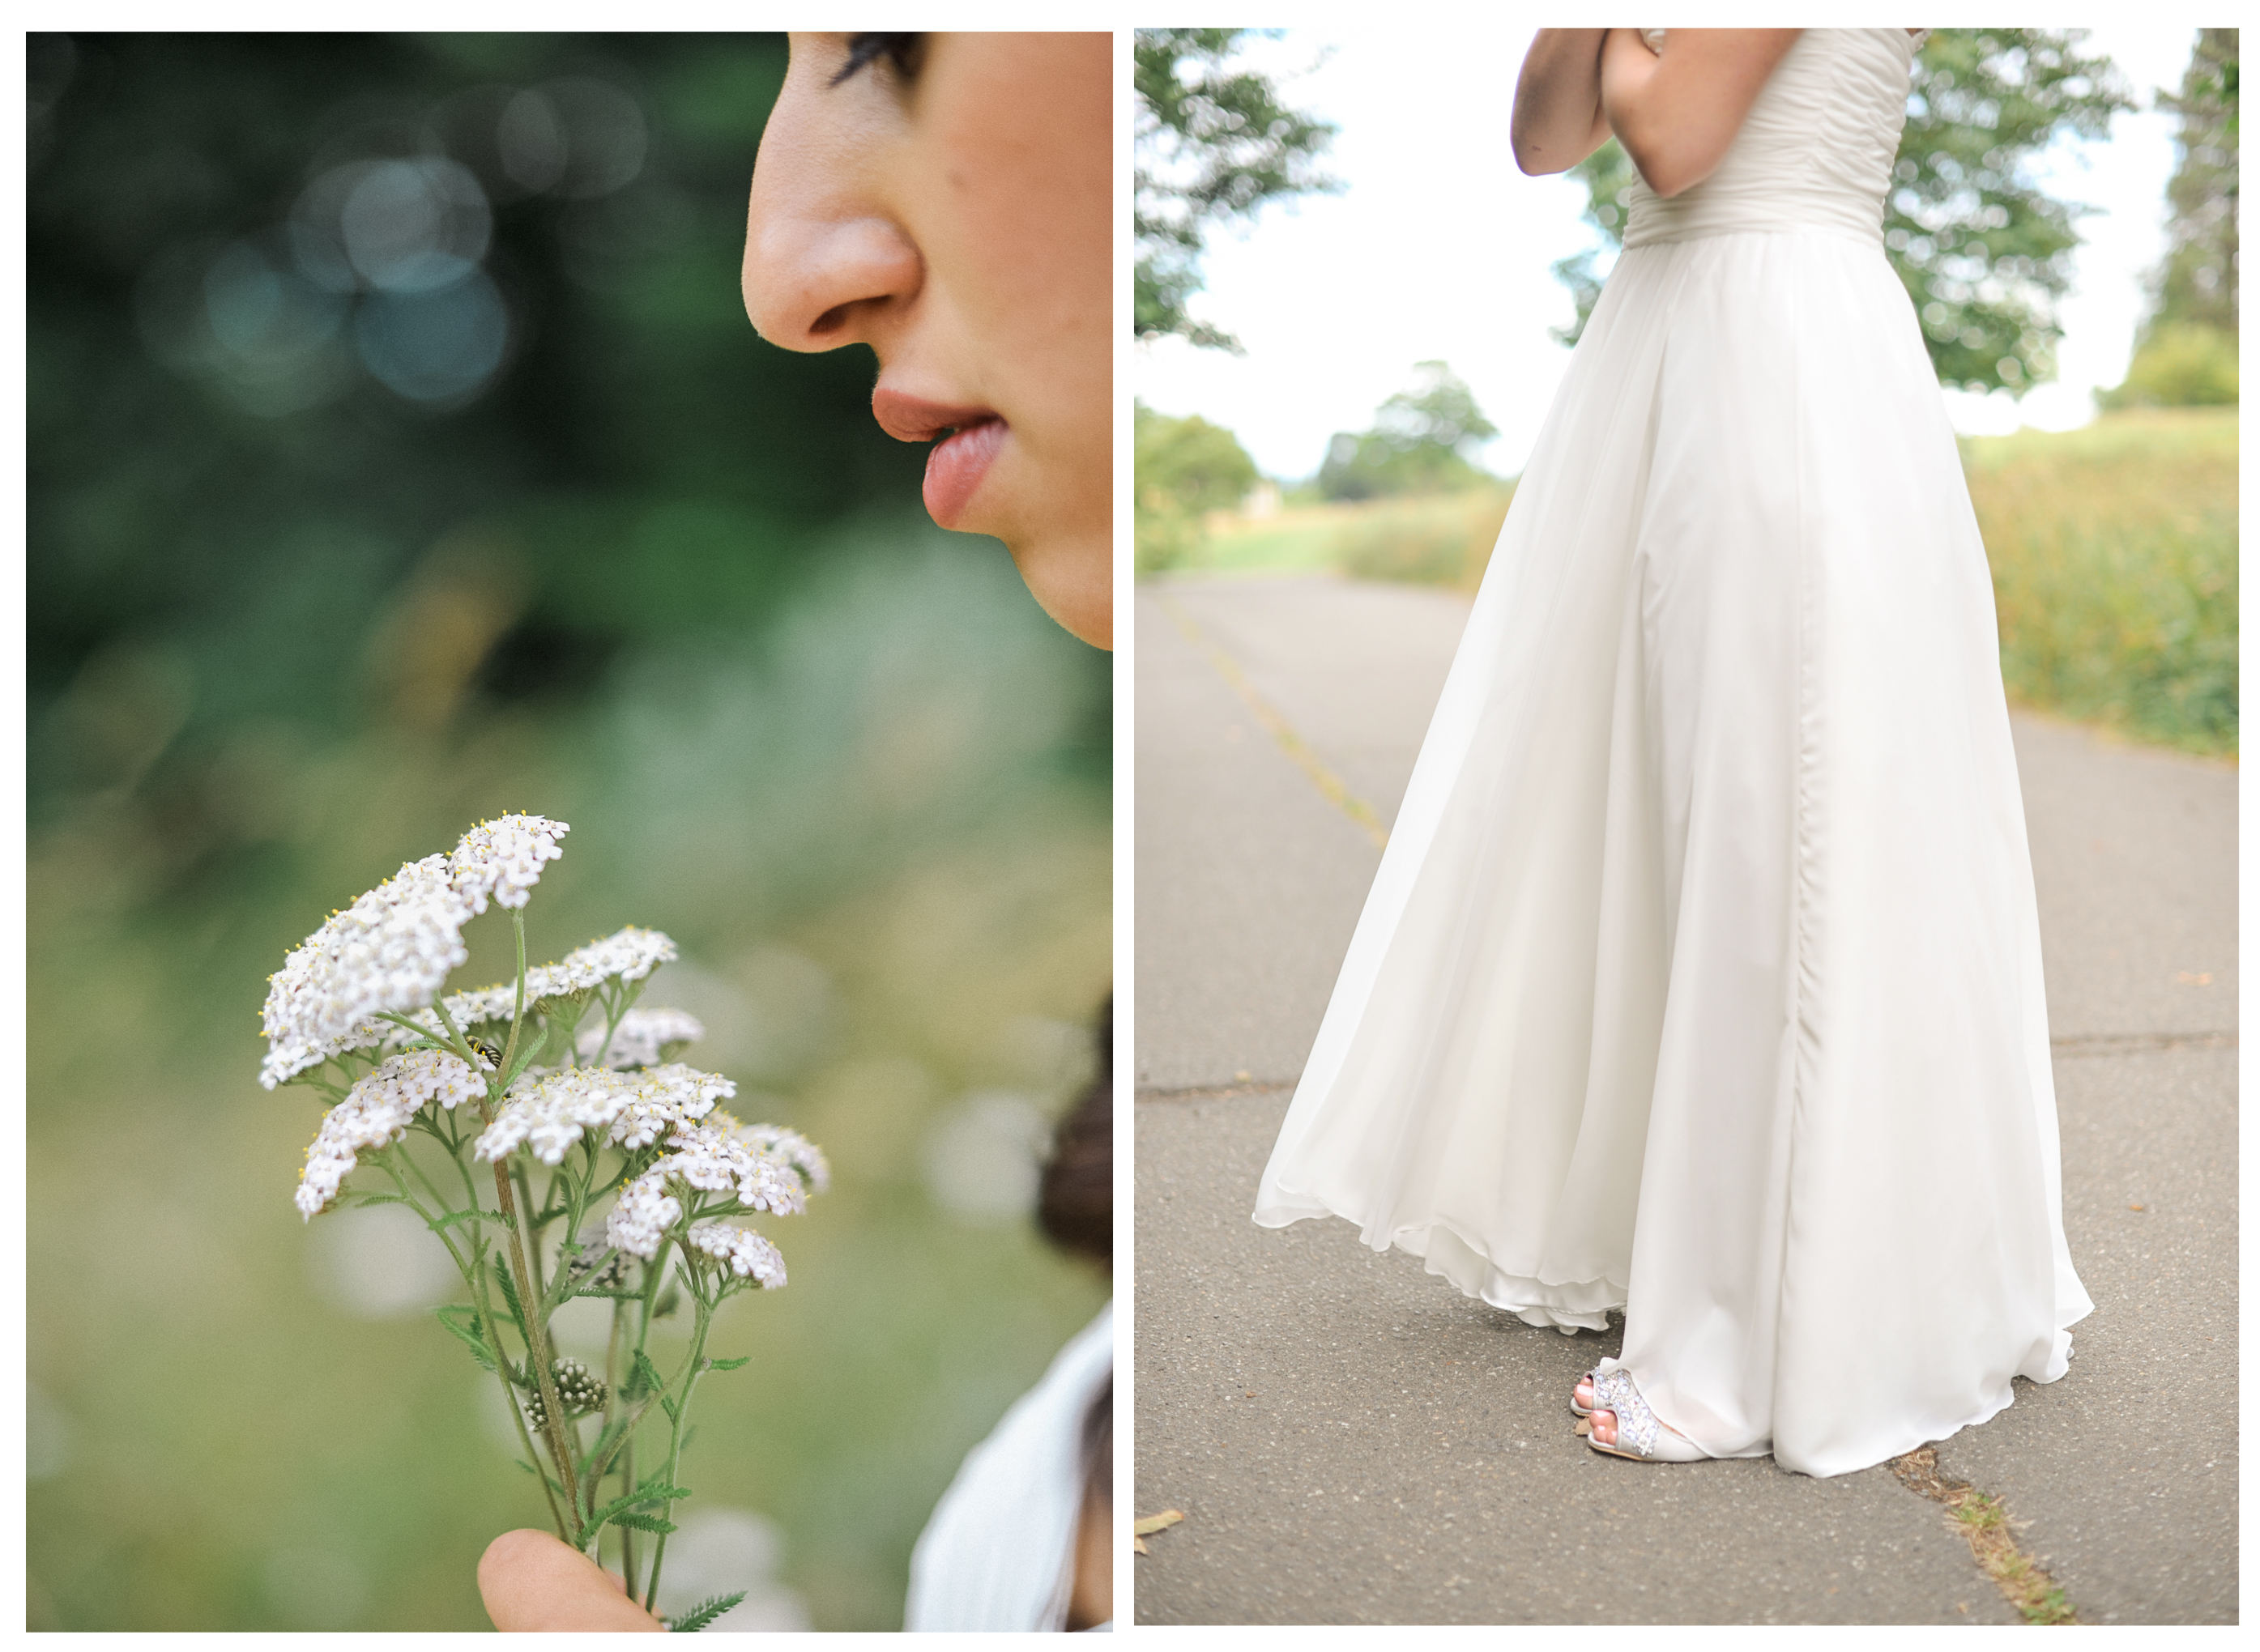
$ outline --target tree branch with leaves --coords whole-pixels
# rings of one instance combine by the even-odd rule
[[[1226,223],[1251,220],[1265,203],[1339,190],[1341,183],[1315,170],[1315,160],[1336,133],[1335,126],[1283,105],[1270,80],[1233,61],[1239,41],[1250,31],[1230,29],[1138,30],[1134,48],[1134,77],[1138,99],[1134,210],[1136,258],[1134,310],[1136,336],[1142,340],[1175,335],[1203,347],[1240,350],[1232,335],[1187,313],[1186,302],[1203,287],[1200,263],[1209,230]]]

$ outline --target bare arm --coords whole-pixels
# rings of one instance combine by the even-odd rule
[[[1598,148],[1610,134],[1600,108],[1600,68],[1603,40],[1610,32],[1603,29],[1541,30],[1538,31],[1520,72],[1511,121],[1511,141],[1517,165],[1527,175],[1563,173]]]
[[[1602,49],[1599,79],[1600,106],[1607,123],[1651,189],[1663,197],[1673,196],[1710,175],[1722,160],[1770,74],[1803,31],[1796,29],[1673,29],[1666,35],[1661,56],[1650,52],[1634,30],[1610,30]]]

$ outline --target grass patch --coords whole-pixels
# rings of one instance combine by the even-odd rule
[[[2012,1521],[2001,1499],[1940,1473],[1934,1447],[1926,1446],[1890,1462],[1889,1465],[1902,1484],[1945,1508],[1949,1521],[1967,1540],[1974,1560],[2028,1624],[2057,1625],[2076,1623],[2076,1615],[2063,1590],[2019,1546],[2014,1534],[2020,1523]]]
[[[2082,430],[1972,439],[1964,445],[1965,469],[1993,575],[2005,682],[2013,700],[2113,727],[2134,737],[2201,753],[2232,755],[2238,750],[2238,422],[2234,408],[2138,410],[2105,416]]]
[[[1222,521],[1213,527],[1182,571],[1204,573],[1337,572],[1355,577],[1441,586],[1472,593],[1481,576],[1505,517],[1513,486],[1504,483],[1452,492],[1291,509],[1256,521]]]

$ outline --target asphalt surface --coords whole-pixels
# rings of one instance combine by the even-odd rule
[[[1881,1468],[1820,1482],[1756,1461],[1663,1466],[1600,1458],[1571,1432],[1568,1388],[1620,1335],[1540,1331],[1461,1295],[1398,1252],[1376,1256],[1338,1221],[1265,1231],[1248,1221],[1255,1189],[1379,856],[1370,826],[1392,819],[1467,610],[1454,596],[1412,588],[1304,579],[1144,586],[1137,607],[1136,1449],[1138,1513],[1184,1512],[1137,1562],[1137,1622],[2016,1622],[1942,1512]],[[2067,1236],[2098,1311],[2077,1329],[2070,1374],[2047,1387],[2020,1383],[2010,1411],[1939,1446],[1941,1470],[2004,1499],[2023,1543],[2088,1623],[2236,1621],[2236,772],[2230,766],[2109,742],[2079,728],[2019,714],[2014,728],[2041,909],[2062,1124]]]

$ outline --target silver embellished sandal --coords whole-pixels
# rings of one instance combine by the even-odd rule
[[[1592,1413],[1592,1408],[1580,1403],[1577,1396],[1577,1385],[1573,1385],[1570,1406],[1574,1415],[1581,1419],[1588,1419]],[[1581,1376],[1579,1382],[1590,1386],[1597,1381],[1597,1371],[1589,1371]]]
[[[1606,1411],[1614,1414],[1616,1442],[1606,1445],[1589,1432],[1586,1442],[1595,1451],[1642,1462],[1691,1462],[1707,1460],[1707,1453],[1663,1423],[1642,1399],[1627,1369],[1606,1359],[1594,1375],[1594,1412]]]

